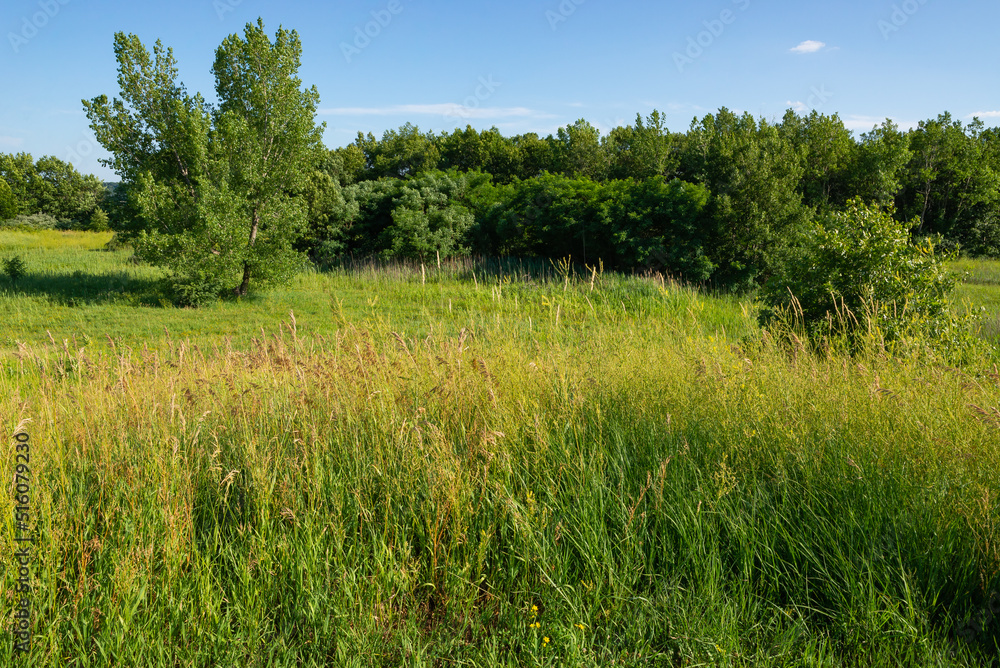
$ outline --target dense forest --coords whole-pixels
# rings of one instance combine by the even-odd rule
[[[615,269],[664,271],[689,281],[734,288],[753,287],[770,277],[775,256],[797,232],[844,209],[852,199],[885,208],[911,227],[913,236],[935,238],[938,247],[978,256],[1000,254],[1000,132],[976,119],[966,125],[946,113],[904,133],[889,121],[855,137],[837,115],[786,113],[779,124],[722,109],[693,121],[686,133],[669,131],[659,111],[605,134],[583,119],[544,138],[533,133],[507,137],[494,128],[482,131],[471,128],[436,134],[408,124],[377,137],[362,133],[347,147],[314,149],[308,176],[288,195],[308,208],[308,226],[297,231],[297,247],[317,263],[328,265],[349,257],[437,259],[469,254],[561,258]],[[49,156],[36,160],[24,154],[0,156],[0,213],[10,224],[87,229],[110,227],[126,242],[148,227],[135,203],[139,184],[127,183],[107,188],[94,177],[80,175],[68,164]]]

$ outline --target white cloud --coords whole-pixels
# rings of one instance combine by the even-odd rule
[[[416,104],[396,105],[381,107],[347,107],[320,109],[318,113],[325,115],[354,116],[426,115],[431,115],[470,119],[523,118],[551,118],[555,116],[523,107],[470,107],[454,103],[420,105]]]
[[[811,40],[806,40],[790,50],[793,53],[805,54],[818,52],[827,45],[823,42]]]
[[[787,101],[786,105],[797,113],[801,114],[809,111],[809,107],[804,103],[800,101]]]
[[[988,118],[1000,118],[1000,111],[980,111],[968,115],[967,118],[972,118],[977,117],[981,119]]]
[[[0,136],[0,147],[12,148],[16,148],[20,147],[23,143],[25,139],[21,138],[8,136]]]

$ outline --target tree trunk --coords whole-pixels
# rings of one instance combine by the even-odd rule
[[[246,296],[251,276],[250,262],[245,260],[244,265],[244,269],[242,281],[238,287],[234,289],[234,295],[238,297]],[[253,219],[248,244],[248,251],[253,248],[258,232],[260,220],[259,211],[256,206],[253,211]]]
[[[251,273],[249,264],[245,262],[244,265],[244,271],[242,281],[238,287],[234,289],[234,295],[238,297],[244,296],[247,294]]]

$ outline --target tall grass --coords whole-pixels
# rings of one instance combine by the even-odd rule
[[[24,665],[305,666],[996,665],[1000,650],[1000,551],[997,471],[1000,467],[1000,378],[985,364],[964,369],[873,354],[851,357],[780,345],[756,329],[753,306],[649,278],[491,271],[432,267],[350,267],[302,276],[289,292],[208,312],[159,309],[196,332],[187,338],[170,329],[152,341],[109,339],[92,330],[87,344],[38,335],[12,348],[0,365],[0,406],[8,432],[24,420],[35,444],[33,512],[39,534],[33,577],[34,643]],[[231,310],[253,316],[257,332],[229,338],[198,330]],[[0,473],[11,480],[14,448],[6,443]],[[7,523],[0,558],[10,565],[13,531]],[[4,570],[7,609],[13,609],[13,570]],[[292,313],[263,313],[289,303],[304,305]],[[11,642],[2,642],[0,662],[12,663]],[[0,511],[11,518],[9,495]]]
[[[954,261],[951,266],[961,281],[954,294],[954,302],[962,309],[984,309],[980,326],[980,336],[996,345],[1000,345],[1000,260],[966,259]]]

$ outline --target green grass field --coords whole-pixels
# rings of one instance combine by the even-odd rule
[[[990,340],[996,345],[1000,345],[1000,261],[974,260],[964,259],[953,263],[953,269],[963,278],[963,282],[958,286],[955,292],[956,303],[986,308],[986,313],[981,322],[981,335]]]
[[[1000,376],[986,357],[960,369],[929,358],[897,358],[875,350],[852,357],[779,344],[756,325],[756,306],[747,298],[711,296],[661,280],[607,275],[570,277],[477,265],[372,268],[301,274],[288,289],[196,310],[163,306],[156,295],[157,270],[130,264],[128,251],[102,252],[106,234],[0,232],[0,259],[20,252],[30,272],[14,286],[0,276],[0,413],[6,433],[0,475],[15,480],[15,431],[31,435],[30,527],[39,534],[30,559],[31,652],[15,660],[11,634],[0,634],[0,664],[34,666],[976,666],[1000,664]],[[4,615],[17,609],[13,482],[1,503]],[[956,297],[994,310],[1000,263],[962,262],[955,269],[973,274]]]

